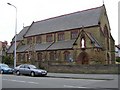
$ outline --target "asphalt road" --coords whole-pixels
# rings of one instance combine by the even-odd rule
[[[2,88],[118,88],[118,79],[115,74],[115,77],[113,74],[113,78],[109,80],[101,79],[96,79],[88,78],[90,79],[86,78],[88,79],[83,78],[85,79],[79,78],[69,78],[57,77],[59,78],[55,77],[52,77],[48,75],[50,77],[36,77],[24,76],[8,75],[2,75]]]

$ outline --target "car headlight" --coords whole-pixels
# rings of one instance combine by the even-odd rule
[[[39,73],[43,73],[41,71],[37,71]]]

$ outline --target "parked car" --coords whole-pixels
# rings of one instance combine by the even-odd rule
[[[13,69],[11,68],[6,64],[0,64],[0,73],[3,74],[12,74],[13,73]]]
[[[47,75],[47,71],[45,70],[39,69],[35,66],[30,64],[22,64],[20,65],[16,67],[15,66],[14,72],[16,75],[20,75],[21,74],[25,75],[38,76],[46,76]]]

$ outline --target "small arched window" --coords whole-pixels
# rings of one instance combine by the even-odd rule
[[[74,61],[73,60],[71,53],[68,51],[66,51],[62,54],[64,54],[64,60],[70,62]]]

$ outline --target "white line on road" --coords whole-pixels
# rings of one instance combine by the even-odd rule
[[[32,82],[22,81],[16,80],[8,79],[3,79],[1,80],[10,81],[23,83],[27,83],[36,84],[40,84],[36,82]]]
[[[87,87],[83,87],[77,86],[65,85],[64,86],[64,87],[71,88],[89,88]]]

